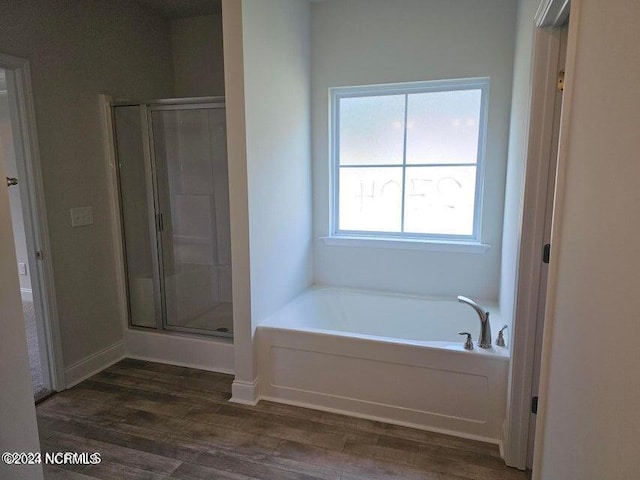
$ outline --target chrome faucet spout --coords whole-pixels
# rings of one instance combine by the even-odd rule
[[[489,312],[470,298],[463,296],[458,296],[457,298],[460,303],[467,304],[475,310],[479,317],[481,325],[480,336],[479,335],[478,345],[482,348],[492,348],[492,339],[489,318]]]

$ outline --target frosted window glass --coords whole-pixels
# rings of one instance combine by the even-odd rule
[[[477,163],[479,129],[481,105],[481,89],[410,94],[408,98],[407,123],[407,164],[454,163]]]
[[[448,237],[480,241],[479,220],[483,186],[477,182],[484,163],[482,147],[486,130],[486,95],[489,85],[489,78],[477,78],[362,87],[332,88],[333,124],[333,141],[336,207],[333,212],[335,233],[354,234],[361,231],[366,235],[386,233],[390,236],[406,236],[411,238]]]
[[[342,167],[340,171],[340,183],[339,226],[340,230],[386,232],[399,232],[401,228],[402,194],[402,167],[376,168],[348,168]]]
[[[447,235],[472,235],[473,231],[476,173],[476,167],[406,167],[405,202],[405,214],[404,231],[408,233],[415,233]]]
[[[340,139],[339,152],[341,165],[401,164],[403,162],[404,136],[405,95],[391,95],[389,96],[375,96],[352,98],[341,98],[339,109],[339,133]]]

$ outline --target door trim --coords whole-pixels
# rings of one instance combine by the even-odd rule
[[[16,161],[21,179],[21,195],[23,204],[25,231],[28,249],[29,263],[32,274],[32,287],[35,307],[42,314],[36,317],[39,340],[44,340],[47,366],[43,371],[50,390],[59,391],[65,388],[64,368],[57,302],[55,292],[51,248],[47,223],[46,207],[37,135],[37,129],[29,62],[24,59],[0,53],[0,67],[6,70],[8,88],[14,91],[13,99],[9,97],[13,133],[15,141]],[[42,252],[38,257],[35,252]]]
[[[549,183],[548,175],[550,164],[556,158],[552,148],[558,68],[560,52],[560,30],[569,16],[570,0],[542,0],[535,19],[531,93],[526,168],[519,247],[518,271],[516,285],[515,319],[512,340],[512,359],[510,375],[509,402],[505,425],[504,444],[504,458],[507,465],[522,469],[527,468],[528,443],[530,432],[529,426],[533,385],[533,367],[535,359],[535,342],[539,315],[540,282],[542,271],[542,247],[545,229],[545,208]],[[556,188],[556,203],[559,195],[561,172],[558,164]],[[575,32],[576,24],[575,13],[572,13],[571,29]],[[571,52],[567,50],[567,70],[571,65]],[[570,100],[565,92],[563,103],[565,110]],[[564,112],[560,127],[561,131],[567,119]],[[547,290],[554,288],[549,281]]]
[[[560,47],[559,36],[552,30],[539,30],[535,32],[530,121],[521,222],[518,274],[516,287],[515,318],[512,340],[512,354],[510,392],[511,401],[506,420],[507,426],[504,444],[504,455],[506,464],[522,469],[526,469],[527,457],[535,343],[538,318],[538,304],[542,264],[542,247],[543,243],[548,185],[548,173],[552,159],[552,141],[556,93],[555,85]]]
[[[558,239],[561,235],[565,198],[565,191],[570,129],[575,80],[573,73],[576,62],[580,15],[581,0],[572,0],[571,7],[571,19],[568,31],[563,102],[563,110],[560,125],[560,131],[557,162],[556,187],[554,202],[553,222],[551,234],[551,244],[559,244]],[[554,308],[555,304],[557,277],[557,263],[552,260],[548,269],[544,331],[541,356],[539,397],[534,451],[532,480],[540,480],[540,468],[542,464],[542,445],[547,404],[546,388],[549,371],[548,355],[553,332],[555,316]],[[551,255],[558,255],[557,251]]]

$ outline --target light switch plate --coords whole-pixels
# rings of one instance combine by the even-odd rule
[[[79,207],[70,209],[72,227],[78,227],[85,226],[93,224],[93,218],[92,207]]]
[[[18,263],[18,269],[19,275],[26,276],[27,274],[27,267],[26,263]]]

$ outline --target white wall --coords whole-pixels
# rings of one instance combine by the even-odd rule
[[[640,255],[636,244],[640,233],[640,191],[637,180],[640,176],[638,124],[640,120],[640,97],[637,93],[640,77],[640,52],[638,38],[640,4],[635,0],[574,0],[572,5],[565,98],[569,104],[562,137],[553,238],[553,248],[544,347],[534,478],[547,480],[564,479],[596,480],[639,478],[638,438],[640,431],[640,362],[638,336],[639,315],[637,298],[640,285]],[[570,60],[575,49],[575,66]]]
[[[505,191],[505,201],[499,301],[502,318],[513,328],[507,333],[511,350],[523,353],[532,350],[535,328],[525,322],[535,321],[537,309],[532,310],[526,298],[518,299],[524,309],[530,312],[528,316],[520,316],[515,322],[519,268],[523,261],[520,248],[531,249],[541,241],[537,238],[523,238],[523,217],[525,181],[527,162],[531,164],[531,187],[537,187],[537,166],[540,162],[529,151],[529,129],[531,113],[534,32],[535,28],[534,19],[540,0],[519,0],[516,36],[507,175]],[[524,469],[527,465],[527,435],[530,422],[521,421],[523,416],[528,418],[530,414],[529,404],[533,366],[530,361],[521,362],[522,355],[513,355],[510,367],[510,381],[507,408],[507,420],[504,450],[505,460],[509,465]],[[537,225],[535,212],[528,212],[529,231]],[[538,266],[541,261],[540,250],[536,250],[535,262]],[[538,198],[530,193],[533,203],[539,202]],[[529,270],[521,275],[532,275]],[[531,281],[537,284],[538,277]],[[526,408],[522,403],[526,397]],[[524,277],[523,285],[529,280]]]
[[[505,191],[500,280],[500,310],[503,318],[512,318],[515,310],[515,294],[519,256],[525,169],[527,154],[531,91],[531,83],[534,28],[534,18],[539,2],[538,0],[519,0],[518,5],[517,30],[515,49],[512,99],[508,154],[508,165]]]
[[[2,384],[0,391],[0,452],[39,452],[39,443],[29,365],[25,330],[19,289],[17,265],[12,231],[8,191],[3,185],[0,189],[0,261],[0,328],[2,332],[0,336],[0,377]],[[4,480],[30,480],[43,479],[41,465],[25,466],[7,466],[4,462],[0,462],[0,477]],[[0,178],[4,178],[6,174],[2,162],[0,162]]]
[[[239,396],[250,402],[255,400],[256,363],[253,342],[254,327],[251,316],[251,301],[247,175],[244,76],[242,2],[235,0],[222,0],[224,49],[227,134],[227,147],[230,202],[230,229],[231,245],[234,340],[234,371],[235,375],[233,396],[237,401]]]
[[[223,96],[225,92],[224,83],[224,71],[222,19],[222,15],[208,15],[171,20],[171,38],[175,87],[174,93],[176,97],[204,96]]]
[[[68,366],[122,340],[122,321],[120,317],[106,174],[106,164],[100,120],[100,109],[97,94],[106,93],[119,97],[167,97],[172,95],[173,85],[169,22],[148,12],[133,1],[113,0],[51,2],[46,0],[0,2],[0,52],[28,59],[30,63],[47,211],[61,332],[64,362]],[[80,206],[93,206],[94,226],[71,229],[69,209]]]
[[[315,283],[438,295],[466,295],[495,300],[498,296],[503,202],[511,92],[516,2],[509,0],[329,0],[312,4],[312,68],[314,207],[314,235],[316,239],[329,233],[328,87],[484,76],[491,76],[482,241],[492,246],[486,254],[480,254],[328,246],[320,241],[316,242]]]
[[[307,0],[243,0],[244,75],[250,234],[252,317],[255,325],[286,303],[312,282],[310,120],[309,8]]]
[[[223,16],[230,196],[234,314],[235,381],[233,396],[236,401],[251,401],[255,399],[256,367],[254,333],[258,323],[310,285],[312,281],[310,119],[309,19],[310,9],[306,0],[245,0],[241,2],[223,0]]]
[[[30,269],[28,265],[27,246],[22,207],[22,202],[20,196],[20,185],[9,188],[9,196],[11,215],[13,222],[13,230],[17,261],[19,263],[25,263],[27,266],[27,275],[19,275],[19,281],[21,289],[31,290]],[[8,96],[6,91],[0,91],[0,161],[3,165],[7,176],[19,178],[16,162],[15,151],[13,141],[13,135],[9,115],[9,111]]]

